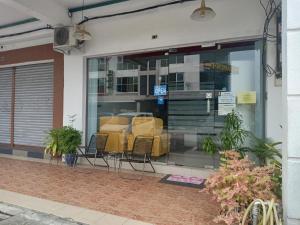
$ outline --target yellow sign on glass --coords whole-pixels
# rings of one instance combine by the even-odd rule
[[[249,91],[247,92],[242,92],[238,93],[237,98],[237,103],[240,104],[256,104],[256,92],[254,91]]]

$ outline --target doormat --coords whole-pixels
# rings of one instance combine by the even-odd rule
[[[202,189],[205,187],[205,183],[206,179],[200,177],[192,176],[171,175],[170,175],[167,175],[161,179],[160,182],[161,183],[171,184],[176,185],[195,188]]]

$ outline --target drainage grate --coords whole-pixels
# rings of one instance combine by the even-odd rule
[[[5,213],[1,211],[0,212],[0,221],[6,220],[7,219],[11,217],[12,217],[12,215]]]

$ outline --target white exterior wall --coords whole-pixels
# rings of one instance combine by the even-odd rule
[[[267,78],[266,87],[267,94],[266,109],[266,119],[265,123],[266,129],[266,137],[272,138],[275,141],[282,141],[283,135],[283,120],[282,115],[283,117],[282,108],[282,87],[280,86],[275,86],[275,80],[274,76]]]
[[[85,95],[83,94],[85,90],[85,80],[83,74],[85,74],[82,55],[73,55],[65,57],[64,74],[64,125],[69,125],[69,120],[68,115],[76,115],[76,119],[73,125],[76,128],[82,130],[85,119],[84,109],[85,105],[84,106],[85,98],[84,100]]]
[[[270,137],[276,141],[282,141],[283,130],[282,126],[283,120],[282,115],[283,117],[282,110],[282,91],[281,80],[276,80],[274,75],[270,77],[267,76],[266,81],[266,93],[267,91],[266,98],[267,98],[266,105],[266,137]],[[276,69],[276,43],[269,42],[267,49],[267,63]],[[276,29],[275,20],[273,20],[271,24],[269,29],[270,29],[272,33],[276,33]]]
[[[284,121],[283,125],[284,129],[284,136],[283,149],[285,149],[283,157],[283,195],[285,218],[285,224],[290,225],[300,225],[300,194],[299,190],[300,186],[300,144],[299,140],[300,130],[300,81],[299,77],[300,65],[299,61],[300,55],[300,16],[299,12],[300,4],[300,0],[290,0],[288,1],[283,1],[283,82],[283,105]]]
[[[265,14],[258,1],[254,0],[229,0],[225,1],[207,1],[207,4],[215,10],[218,15],[213,20],[203,23],[190,20],[190,15],[197,6],[199,2],[185,3],[181,5],[170,6],[147,12],[131,15],[100,20],[92,21],[86,24],[87,30],[92,34],[93,40],[86,42],[84,53],[76,53],[75,55],[65,56],[65,76],[64,105],[65,125],[68,121],[66,115],[77,114],[76,128],[85,130],[84,124],[85,118],[84,106],[85,92],[83,88],[83,81],[86,75],[83,64],[85,57],[99,55],[107,55],[130,52],[141,51],[177,46],[199,44],[207,42],[228,40],[245,39],[261,36],[262,33]],[[273,137],[277,140],[281,140],[281,128],[278,124],[270,121],[280,121],[281,113],[276,110],[274,114],[274,110],[278,108],[277,102],[280,102],[280,88],[275,88],[272,82],[273,77],[268,80],[268,91],[269,93],[267,105],[267,136]],[[90,13],[95,15],[110,14],[105,9],[93,10]],[[150,39],[153,34],[157,34],[158,38],[154,40]]]

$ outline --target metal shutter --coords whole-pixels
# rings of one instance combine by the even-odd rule
[[[44,64],[29,65],[16,67],[16,76],[15,99],[15,109],[14,132],[14,144],[20,145],[43,146],[44,144],[47,133],[52,127],[53,115],[53,63],[46,63]]]
[[[12,80],[13,70],[10,68],[6,69],[0,69],[0,143],[8,144],[10,143],[11,133],[11,128],[10,130],[11,124],[11,108],[12,88]]]

